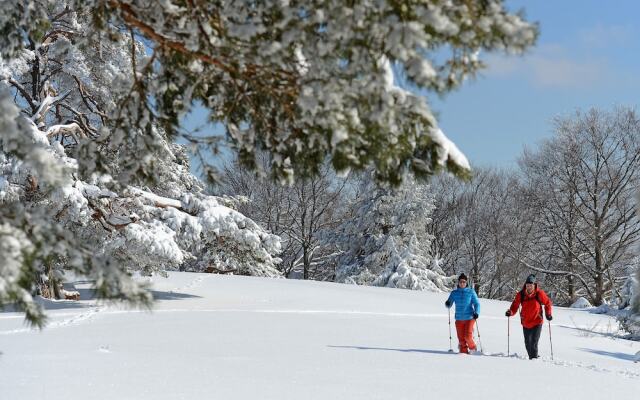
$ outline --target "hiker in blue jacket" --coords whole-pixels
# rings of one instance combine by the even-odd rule
[[[444,305],[449,308],[455,303],[455,323],[457,335],[459,342],[459,352],[469,354],[469,350],[476,352],[477,348],[473,338],[473,329],[475,324],[475,320],[479,317],[480,310],[480,306],[478,298],[475,292],[472,288],[467,287],[467,277],[463,272],[458,279],[458,284],[457,288],[453,290]]]

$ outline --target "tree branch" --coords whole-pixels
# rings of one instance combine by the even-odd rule
[[[32,110],[32,113],[35,113],[37,111],[38,107],[31,96],[25,88],[18,82],[13,79],[14,78],[9,77],[7,80],[9,84],[10,84],[16,88],[20,93],[24,99],[28,102]]]

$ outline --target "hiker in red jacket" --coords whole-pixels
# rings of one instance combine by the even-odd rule
[[[538,288],[535,275],[531,274],[527,278],[523,289],[517,293],[511,305],[510,309],[506,311],[505,315],[509,317],[515,314],[521,305],[520,314],[523,330],[526,349],[530,359],[538,358],[538,345],[543,323],[543,314],[542,307],[543,305],[547,321],[552,321],[552,302],[544,291]]]

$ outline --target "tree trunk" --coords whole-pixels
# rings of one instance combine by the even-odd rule
[[[595,233],[594,237],[595,241],[595,269],[596,273],[595,278],[595,305],[598,306],[603,303],[605,291],[604,285],[605,273],[605,268],[602,249],[603,244],[601,240],[601,232],[600,228],[601,224],[599,217],[595,218]]]
[[[572,304],[576,301],[575,284],[573,275],[567,275],[567,293],[571,304]]]
[[[479,296],[481,284],[480,283],[480,278],[479,269],[476,264],[476,266],[472,269],[473,287],[474,289]]]
[[[603,304],[604,296],[604,274],[600,272],[598,272],[595,277],[595,294],[594,305],[597,306]]]
[[[303,247],[303,279],[308,281],[309,277],[309,264],[310,264],[308,248],[305,244]]]
[[[572,192],[570,207],[569,216],[566,226],[567,234],[568,249],[566,253],[566,270],[573,273],[574,271],[574,260],[575,248],[574,244],[575,238],[575,233],[574,229],[575,223],[573,209],[574,196]],[[571,305],[576,301],[576,292],[574,276],[572,275],[567,275],[567,294]]]

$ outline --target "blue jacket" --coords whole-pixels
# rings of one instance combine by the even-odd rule
[[[451,304],[455,304],[455,320],[469,320],[473,319],[473,312],[480,314],[480,304],[475,291],[471,288],[467,287],[463,289],[458,287],[452,291],[448,299]]]

